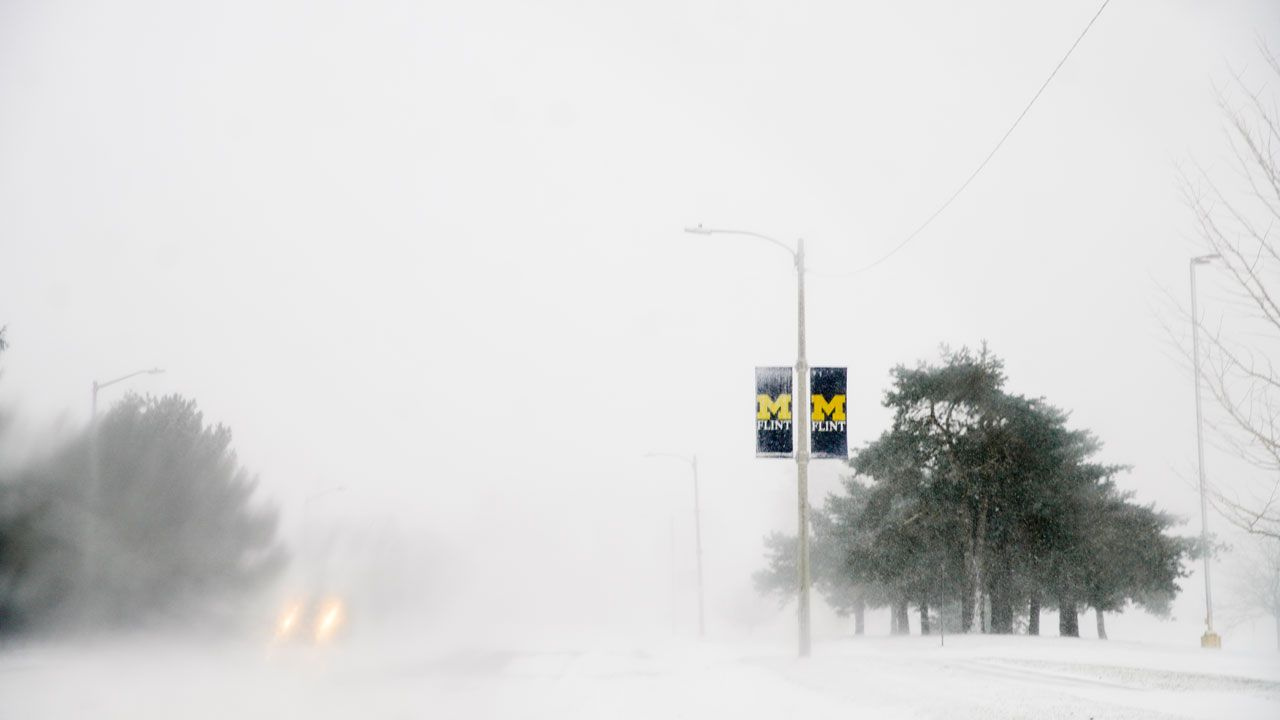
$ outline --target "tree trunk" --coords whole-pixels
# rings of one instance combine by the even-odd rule
[[[855,629],[855,635],[859,636],[864,635],[865,629],[865,602],[859,601],[854,605]]]
[[[1095,608],[1096,615],[1097,633],[1098,638],[1106,641],[1107,637],[1105,626],[1104,613],[1100,608]]]
[[[969,628],[974,614],[974,608],[972,596],[967,586],[967,579],[966,586],[961,594],[960,607],[960,627],[962,632]]]
[[[1059,634],[1063,637],[1079,637],[1079,631],[1077,609],[1073,601],[1063,598],[1059,598]]]
[[[1040,612],[1041,610],[1039,598],[1035,597],[1030,601],[1028,627],[1028,635],[1037,636],[1040,634]]]
[[[983,568],[987,523],[988,499],[984,497],[979,503],[972,541],[970,576],[973,587],[974,604],[979,613],[985,617],[985,611],[982,595],[984,589]],[[975,617],[966,630],[972,633],[984,631],[982,619]]]
[[[892,610],[894,619],[892,634],[899,635],[904,635],[909,634],[909,608],[906,599],[895,602]]]
[[[958,513],[961,522],[966,530],[963,552],[962,585],[960,596],[960,620],[959,624],[960,632],[968,632],[972,625],[977,606],[975,602],[976,589],[973,584],[974,548],[974,536],[973,531],[974,519],[971,513],[963,510]]]
[[[991,624],[991,632],[995,634],[1012,634],[1013,630],[1013,610],[1011,602],[1002,598],[998,600],[994,595],[992,601]]]
[[[929,607],[927,602],[922,602],[919,606],[921,635],[924,636],[930,635]]]
[[[1275,613],[1274,621],[1275,620],[1277,636],[1277,649],[1280,650],[1280,609],[1279,607]]]
[[[1006,551],[1002,547],[998,552],[990,578],[990,632],[994,634],[1011,634],[1013,630],[1012,570],[1009,566]]]

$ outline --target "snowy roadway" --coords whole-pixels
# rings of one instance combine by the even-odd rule
[[[352,718],[738,718],[1097,718],[1280,718],[1280,653],[1251,654],[1055,638],[948,637],[943,648],[936,638],[854,638],[820,643],[809,661],[797,661],[776,643],[590,640],[557,647],[543,642],[512,650],[476,649],[431,652],[406,640],[314,650],[299,648],[264,649],[138,641],[78,649],[47,646],[0,649],[0,718]]]

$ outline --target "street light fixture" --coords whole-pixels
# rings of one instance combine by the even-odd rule
[[[798,516],[798,572],[799,598],[798,603],[799,657],[809,657],[811,644],[810,619],[810,590],[808,505],[809,424],[806,411],[805,421],[798,423],[800,429],[795,456],[797,467]],[[787,251],[793,258],[797,275],[797,359],[795,368],[798,392],[798,397],[802,399],[802,406],[807,408],[809,395],[809,369],[806,356],[805,309],[805,285],[804,240],[799,238],[794,250],[787,244],[763,234],[742,230],[707,228],[700,226],[684,228],[686,232],[699,235],[730,234],[754,237],[778,246]]]
[[[1202,528],[1201,535],[1204,558],[1206,613],[1205,618],[1206,630],[1201,639],[1202,647],[1217,649],[1221,647],[1221,637],[1213,631],[1213,619],[1211,585],[1211,556],[1207,527],[1207,503],[1203,441],[1203,428],[1200,381],[1201,377],[1199,343],[1198,339],[1199,321],[1197,306],[1196,268],[1221,257],[1216,253],[1191,258],[1190,267],[1191,311],[1193,330],[1193,364],[1195,379],[1195,396],[1198,470]]]
[[[698,474],[698,464],[696,455],[684,455],[668,453],[646,453],[645,458],[658,458],[662,457],[676,459],[688,464],[692,471],[693,478],[696,552],[698,591],[698,609],[699,637],[705,637],[705,604],[701,537],[700,524],[700,508]]]
[[[91,408],[91,418],[96,421],[97,411],[97,399],[99,390],[139,375],[145,374],[154,375],[164,373],[164,370],[159,368],[152,368],[136,371],[109,381],[103,382],[94,381],[93,386]]]

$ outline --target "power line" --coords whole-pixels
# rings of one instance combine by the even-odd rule
[[[930,215],[904,239],[884,255],[870,264],[846,273],[829,273],[813,272],[810,274],[827,277],[849,277],[870,270],[891,258],[920,234],[962,193],[986,166],[1017,127],[1060,70],[1111,1],[1105,0],[1021,112],[982,161],[955,191]]]

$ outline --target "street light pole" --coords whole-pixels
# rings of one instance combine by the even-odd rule
[[[1202,648],[1221,648],[1221,638],[1213,631],[1213,619],[1211,585],[1211,568],[1210,551],[1207,527],[1207,503],[1203,441],[1203,423],[1202,416],[1200,354],[1198,337],[1199,331],[1199,321],[1197,303],[1196,267],[1219,258],[1218,253],[1190,258],[1190,267],[1191,311],[1193,330],[1193,365],[1195,377],[1195,398],[1198,468],[1199,485],[1202,527],[1201,534],[1204,558],[1206,612],[1205,618],[1206,630],[1201,640]]]
[[[800,658],[809,657],[811,648],[810,609],[809,529],[808,483],[810,402],[805,323],[805,272],[803,239],[798,240],[794,250],[787,244],[765,235],[748,231],[706,228],[699,226],[684,229],[690,233],[707,235],[716,234],[732,234],[749,236],[764,240],[785,249],[793,257],[797,274],[797,346],[796,377],[799,402],[793,409],[793,416],[797,419],[800,430],[796,439],[798,443],[795,453],[797,472],[798,533],[798,624],[799,628],[798,649]]]
[[[703,558],[700,525],[700,507],[697,455],[688,456],[665,453],[648,453],[645,457],[666,457],[680,460],[690,465],[693,477],[695,528],[696,560],[698,591],[698,611],[699,637],[705,637],[705,601],[703,571]],[[672,542],[674,548],[674,524],[672,530]]]
[[[85,505],[83,577],[87,587],[92,587],[94,580],[93,576],[95,563],[94,553],[96,549],[95,522],[101,488],[99,447],[98,436],[98,395],[100,390],[142,374],[160,374],[164,372],[161,368],[152,368],[133,372],[105,382],[92,381],[91,412],[89,434],[89,463],[90,485],[87,489]],[[87,616],[88,609],[87,605],[83,609]]]
[[[797,295],[798,319],[796,372],[797,376],[799,404],[793,410],[793,416],[798,419],[799,434],[796,452],[798,495],[798,512],[799,554],[798,571],[799,593],[798,617],[799,629],[799,657],[809,657],[811,649],[809,539],[808,468],[810,457],[809,367],[807,362],[806,347],[804,241],[799,238],[795,259],[797,274]]]
[[[312,546],[311,520],[312,506],[315,501],[336,494],[345,492],[347,489],[345,485],[336,485],[313,492],[305,497],[302,504],[303,510],[302,525],[300,533],[299,552],[306,554],[308,558],[316,558],[321,556],[320,551]],[[311,577],[308,581],[314,585],[320,582],[324,573],[321,561],[311,560]],[[305,567],[299,572],[306,573]]]

